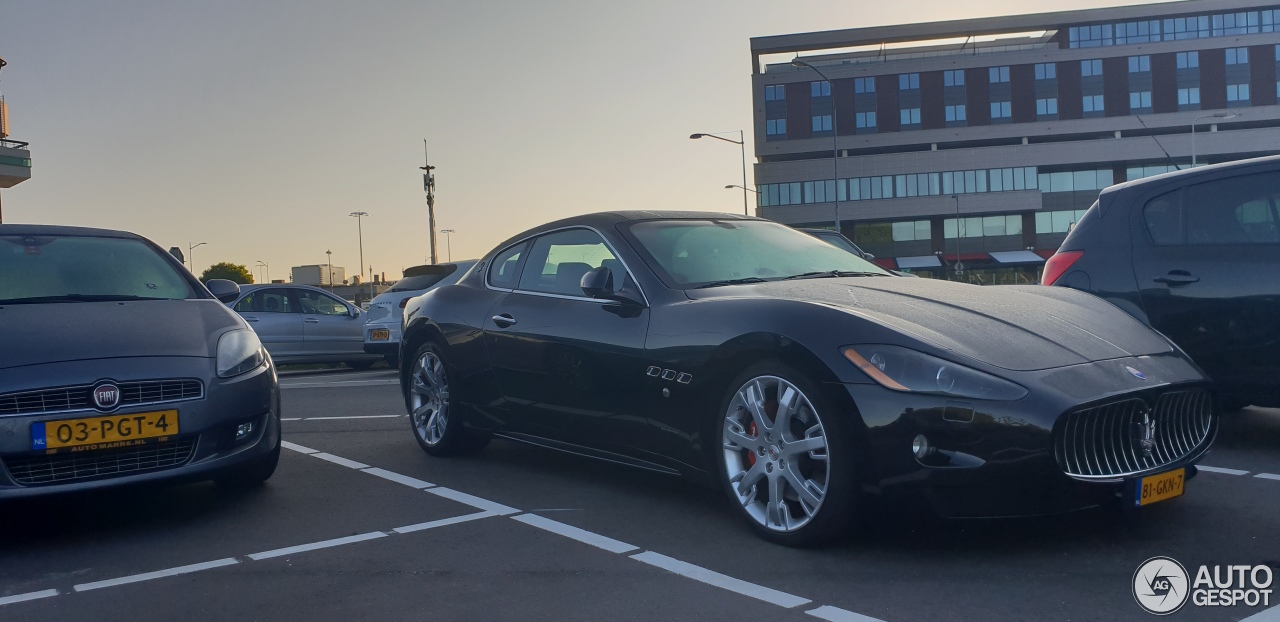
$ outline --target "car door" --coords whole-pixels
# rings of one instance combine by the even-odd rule
[[[303,320],[297,301],[290,294],[289,288],[258,288],[249,293],[234,305],[233,309],[243,317],[255,331],[273,359],[278,362],[283,362],[303,356]]]
[[[1226,177],[1191,185],[1150,199],[1134,215],[1134,268],[1144,308],[1152,325],[1182,347],[1226,393],[1239,396],[1258,395],[1280,396],[1280,279],[1280,172],[1271,171]]]
[[[570,442],[614,451],[633,446],[643,413],[639,411],[637,393],[646,377],[644,348],[649,319],[649,308],[589,298],[580,290],[581,277],[592,269],[605,265],[614,270],[615,283],[622,284],[627,277],[625,267],[601,236],[593,230],[577,228],[548,233],[532,241],[517,284],[492,307],[483,332],[500,391],[515,414],[509,418],[514,427]]]
[[[304,352],[309,358],[320,357],[339,357],[348,356],[363,357],[363,323],[347,303],[325,292],[311,289],[294,289],[302,311],[304,340]]]

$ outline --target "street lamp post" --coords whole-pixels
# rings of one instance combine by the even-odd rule
[[[350,213],[349,216],[357,218],[358,224],[359,248],[360,265],[362,272],[362,279],[363,277],[365,268],[364,264],[363,255],[362,230],[362,217],[369,216],[367,212],[359,211]]]
[[[759,191],[734,184],[725,185],[725,189],[741,188],[745,192],[749,192],[759,194]]]
[[[838,165],[838,146],[837,137],[838,133],[837,110],[834,86],[831,80],[816,67],[796,57],[792,61],[792,65],[798,67],[807,67],[819,75],[823,80],[832,85],[832,127],[833,149],[833,177],[837,185],[839,184]],[[835,228],[836,232],[841,232],[840,219],[840,209],[838,188],[834,198],[835,208]]]
[[[1196,143],[1195,139],[1196,131],[1196,124],[1199,120],[1209,118],[1227,119],[1236,117],[1239,114],[1231,112],[1219,112],[1200,116],[1194,118],[1191,126],[1191,165],[1194,169],[1196,165]]]
[[[739,135],[739,140],[734,140],[717,135],[730,132],[710,133],[697,133],[690,135],[690,139],[699,139],[703,137],[709,137],[728,142],[737,144],[741,147],[742,161],[742,185],[740,187],[744,190],[743,195],[744,215],[750,215],[748,209],[748,201],[746,183],[746,167],[745,144],[745,136],[743,130],[736,130]]]
[[[419,168],[424,171],[423,175],[424,185],[428,207],[429,233],[430,249],[430,258],[431,264],[437,264],[436,232],[435,227],[434,208],[435,196],[434,192],[435,186],[435,180],[433,170],[434,166],[429,165],[429,157],[427,153],[427,148],[426,141],[424,138],[424,166]]]
[[[439,232],[446,236],[447,256],[448,257],[447,261],[451,262],[451,239],[450,234],[456,231],[452,229],[443,229]]]
[[[189,266],[192,273],[194,274],[194,263],[193,252],[194,248],[208,244],[205,242],[200,242],[202,243],[189,244],[188,257]]]
[[[258,260],[256,265],[260,266],[264,268],[264,283],[269,283],[269,266],[267,262],[260,260]]]
[[[956,261],[954,269],[959,278],[963,278],[963,274],[964,266],[960,257],[961,249],[961,240],[962,234],[961,230],[962,222],[960,210],[960,200],[958,194],[954,194],[950,197],[955,201],[956,209]]]
[[[333,275],[331,258],[331,254],[332,254],[330,250],[326,250],[327,259],[328,275],[328,282],[331,293],[333,290]]]

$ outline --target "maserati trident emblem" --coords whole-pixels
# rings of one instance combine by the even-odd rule
[[[1141,450],[1145,458],[1150,458],[1155,447],[1156,443],[1155,438],[1156,426],[1156,422],[1150,418],[1149,411],[1143,411],[1142,415],[1143,417],[1142,422],[1134,424],[1136,430],[1135,439],[1136,449]]]

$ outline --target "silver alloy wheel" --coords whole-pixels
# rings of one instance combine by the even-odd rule
[[[449,407],[449,389],[443,363],[434,352],[427,351],[423,353],[415,364],[411,378],[411,416],[415,433],[427,444],[433,446],[439,443],[445,434]]]
[[[830,475],[826,435],[812,403],[794,384],[775,376],[759,376],[748,381],[738,390],[728,405],[723,427],[723,452],[726,473],[736,498],[753,520],[770,531],[789,532],[802,528],[817,514],[825,497]]]

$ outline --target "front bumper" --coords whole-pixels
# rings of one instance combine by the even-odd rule
[[[34,413],[0,418],[0,499],[20,498],[156,481],[176,482],[205,480],[225,470],[266,457],[278,446],[281,434],[279,393],[275,369],[270,362],[247,374],[231,379],[216,379],[212,359],[184,357],[113,359],[52,364],[6,371],[3,393],[50,385],[48,378],[58,378],[57,386],[88,384],[105,379],[121,382],[162,378],[196,378],[205,384],[203,399],[137,405],[118,408],[111,415],[178,410],[178,433],[166,441],[127,449],[110,449],[72,453],[65,449],[53,454],[31,449],[31,423],[92,417],[104,414],[93,410],[56,413]],[[235,436],[238,425],[252,422],[254,430],[238,440]],[[57,473],[58,477],[31,477],[32,475]],[[157,453],[168,456],[168,461],[156,460]]]
[[[864,459],[858,462],[867,491],[912,501],[923,499],[934,513],[949,517],[995,517],[1058,514],[1106,504],[1132,495],[1134,481],[1148,474],[1193,466],[1208,449],[1217,430],[1217,414],[1213,415],[1211,429],[1202,442],[1175,460],[1143,472],[1091,479],[1067,475],[1054,452],[1055,425],[1063,415],[1096,404],[1109,403],[1134,397],[1153,401],[1158,394],[1180,390],[1207,390],[1209,384],[1192,365],[1177,358],[1137,357],[1007,377],[1030,389],[1028,397],[1012,402],[976,401],[891,391],[872,384],[843,384],[866,427]],[[934,450],[922,460],[912,453],[912,441],[919,435],[925,436]],[[1150,380],[1111,373],[1127,365],[1145,369]]]

